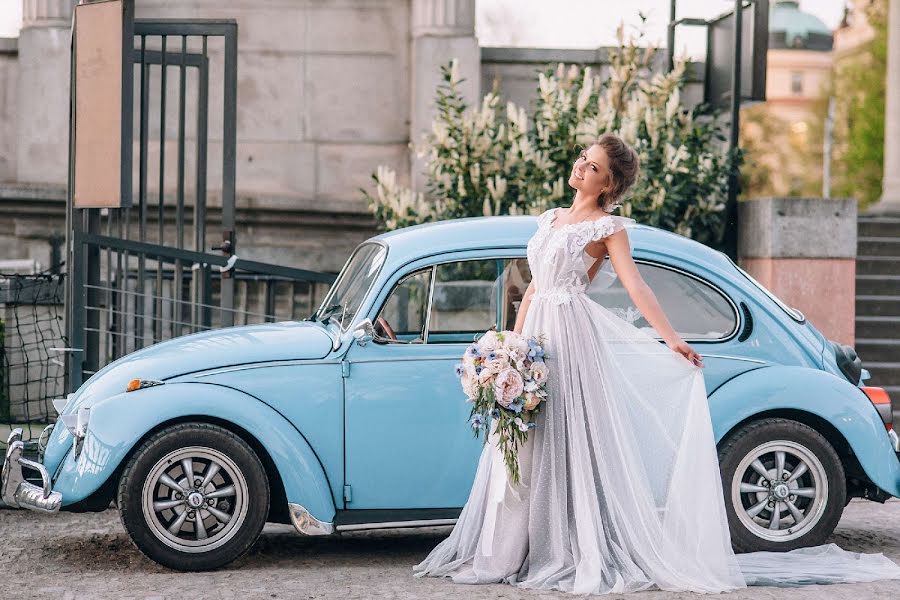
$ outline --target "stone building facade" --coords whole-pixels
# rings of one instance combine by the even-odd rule
[[[430,127],[434,91],[440,76],[439,67],[455,56],[466,80],[463,92],[474,104],[498,76],[507,99],[526,105],[536,89],[536,71],[557,62],[594,64],[602,69],[606,51],[480,48],[475,35],[475,0],[276,0],[224,3],[212,0],[136,0],[136,18],[232,18],[238,21],[237,172],[238,253],[243,257],[316,270],[337,271],[353,247],[376,230],[360,189],[371,186],[371,175],[379,164],[395,168],[401,179],[421,187],[421,167],[408,145]],[[67,159],[69,45],[73,0],[22,0],[24,22],[19,39],[0,39],[0,259],[33,259],[46,268],[50,260],[50,236],[64,233],[64,206]],[[221,156],[221,110],[210,106],[210,193],[216,194],[217,156]],[[688,102],[699,101],[703,85],[697,78],[689,87]],[[158,152],[158,131],[150,131],[150,150]],[[212,61],[218,49],[210,47]]]

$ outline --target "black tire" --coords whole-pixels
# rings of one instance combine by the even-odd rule
[[[824,543],[839,522],[846,500],[846,486],[844,468],[837,453],[823,435],[805,424],[785,418],[769,418],[749,423],[731,432],[723,442],[718,452],[726,508],[733,546],[736,552],[769,551],[785,551]],[[780,480],[775,483],[774,476],[777,469],[778,452],[782,453],[784,465]],[[756,456],[770,477],[762,476],[751,455]],[[777,529],[769,529],[776,509],[781,516],[776,522]],[[788,501],[797,511],[797,520],[792,514]],[[797,471],[801,472],[793,482],[787,483]]]
[[[223,427],[205,423],[181,423],[157,432],[144,442],[132,455],[120,478],[117,499],[121,520],[131,539],[143,554],[162,565],[180,571],[201,571],[219,568],[242,556],[256,541],[267,519],[270,497],[267,475],[258,456],[243,439]],[[183,486],[189,467],[194,477],[194,486]],[[166,477],[179,483],[179,491],[162,482]],[[209,483],[198,490],[206,475],[211,475]],[[170,509],[158,507],[179,503]],[[182,462],[182,457],[191,459],[189,463]],[[199,496],[200,504],[194,507]]]

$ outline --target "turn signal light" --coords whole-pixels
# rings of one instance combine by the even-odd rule
[[[126,392],[132,392],[141,389],[155,386],[164,384],[163,382],[158,380],[138,379],[134,379],[128,382],[126,389]]]

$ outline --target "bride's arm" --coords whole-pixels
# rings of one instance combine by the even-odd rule
[[[702,366],[702,358],[679,336],[670,323],[651,288],[646,283],[641,276],[632,258],[630,244],[627,234],[623,229],[605,238],[607,249],[613,269],[635,305],[646,320],[662,338],[669,348],[681,354],[698,366]]]
[[[521,335],[526,313],[531,301],[531,298],[534,292],[533,281],[529,283],[520,303],[513,331]]]

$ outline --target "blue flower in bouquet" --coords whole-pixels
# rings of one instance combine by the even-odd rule
[[[491,409],[490,414],[491,418],[496,420],[500,418],[501,414],[499,407],[495,407]]]
[[[529,349],[528,353],[528,357],[534,361],[542,361],[544,356],[544,352],[542,347],[533,340],[529,340],[528,343]]]
[[[478,375],[479,375],[483,368],[482,366],[478,365],[476,366],[475,367],[475,374]]]
[[[489,361],[493,361],[497,358],[497,354],[496,352],[492,350],[487,355],[487,360]]]
[[[484,424],[484,416],[480,413],[476,413],[470,421],[471,425],[473,429],[478,430],[482,428]]]
[[[454,368],[454,371],[457,378],[461,378],[465,371],[465,365],[462,363],[457,363]]]
[[[473,357],[477,357],[481,356],[480,350],[479,350],[477,346],[478,345],[472,344],[467,348],[466,352],[469,356]]]
[[[509,404],[508,408],[514,412],[519,414],[522,410],[524,405],[523,397],[520,397],[515,399],[512,403]]]

